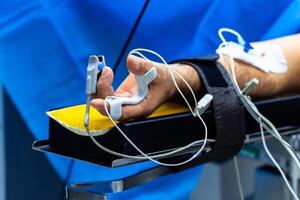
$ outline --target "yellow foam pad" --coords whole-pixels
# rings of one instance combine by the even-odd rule
[[[59,123],[66,128],[77,134],[82,135],[87,135],[84,125],[84,118],[86,106],[84,103],[83,105],[79,105],[68,107],[47,112],[47,115]],[[90,112],[90,122],[89,127],[93,135],[100,135],[105,133],[109,130],[115,126],[113,124],[108,117],[101,114],[95,108],[91,107]],[[188,108],[182,105],[177,104],[173,103],[165,103],[159,107],[150,115],[146,118],[150,118],[175,114],[186,112],[188,112]]]

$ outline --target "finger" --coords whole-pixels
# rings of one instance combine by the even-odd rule
[[[120,121],[128,120],[133,119],[144,117],[145,117],[151,114],[153,109],[150,107],[145,106],[145,103],[139,103],[141,104],[133,105],[124,105],[122,108],[122,115],[120,119]]]
[[[133,74],[131,72],[121,84],[116,91],[116,93],[129,92],[127,91],[132,92],[136,90],[136,82]]]
[[[91,101],[91,105],[96,109],[103,115],[107,115],[104,104],[104,100],[102,99],[94,99]],[[109,112],[109,105],[107,105],[107,108]]]
[[[133,92],[129,90],[127,91],[119,91],[115,92],[115,96],[122,97],[130,97],[134,95],[134,92]]]
[[[151,108],[148,108],[143,105],[143,103],[136,105],[123,105],[122,108],[122,115],[120,119],[121,120],[126,120],[135,118],[142,117],[149,115],[150,113]],[[103,115],[107,115],[104,104],[106,102],[102,99],[94,99],[91,101],[91,105]],[[109,104],[107,104],[107,109],[109,112]]]
[[[112,86],[112,84],[114,76],[112,69],[108,67],[104,67],[102,71],[101,75],[97,83],[97,97],[104,99],[105,97],[110,96],[114,94],[114,90]]]
[[[145,117],[149,115],[160,105],[161,101],[152,94],[154,93],[149,93],[149,95],[140,103],[136,105],[123,105],[122,108],[122,115],[120,119],[118,120],[122,121],[136,118]],[[98,110],[101,114],[106,115],[107,115],[104,104],[106,102],[102,99],[94,99],[91,101],[91,105]],[[109,104],[107,104],[107,110],[110,111]]]
[[[139,104],[133,105],[124,105],[122,109],[122,115],[120,120],[127,120],[136,118],[145,117],[149,115],[161,104],[161,100],[151,93],[148,93],[147,97],[141,102]]]
[[[134,74],[138,75],[142,75],[149,71],[153,66],[153,63],[151,61],[147,60],[144,59],[133,55],[129,55],[127,59],[127,64],[128,70]]]

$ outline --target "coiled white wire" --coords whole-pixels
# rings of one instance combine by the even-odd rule
[[[300,171],[300,164],[299,159],[296,154],[292,148],[281,136],[276,128],[267,118],[262,115],[248,97],[243,94],[239,87],[237,83],[235,72],[234,58],[231,56],[229,56],[230,60],[231,72],[231,76],[235,90],[236,90],[241,101],[247,110],[255,120],[259,123],[263,146],[267,154],[276,167],[279,171],[282,176],[285,183],[291,193],[296,200],[299,200],[298,196],[292,188],[283,171],[269,150],[265,140],[264,129],[265,129],[280,142],[290,155],[297,165]],[[218,32],[220,38],[223,42],[219,45],[219,49],[225,47],[231,44],[231,42],[226,41],[223,35],[223,32],[229,32],[235,35],[238,39],[243,41],[242,36],[237,32],[231,29],[225,28],[221,28]],[[222,56],[224,55],[220,55],[220,57]]]
[[[88,123],[85,126],[87,132],[91,139],[98,147],[107,152],[114,155],[131,159],[135,159],[142,160],[147,159],[152,161],[155,163],[166,166],[177,166],[185,164],[191,161],[197,157],[203,150],[207,142],[214,142],[215,140],[207,138],[207,127],[205,123],[201,117],[197,109],[194,114],[194,112],[191,106],[186,98],[180,88],[179,88],[173,73],[174,73],[183,81],[190,91],[192,95],[195,106],[197,106],[197,100],[195,95],[191,87],[188,83],[178,72],[171,68],[163,58],[157,53],[153,51],[146,49],[138,48],[140,49],[134,49],[130,51],[129,56],[135,54],[147,60],[150,60],[140,52],[147,52],[153,54],[159,58],[167,68],[170,73],[173,82],[177,90],[184,100],[188,107],[190,111],[193,115],[195,114],[199,118],[202,123],[204,127],[205,133],[204,139],[202,140],[195,141],[183,147],[181,147],[170,152],[160,154],[156,155],[150,156],[146,154],[132,142],[111,117],[109,112],[107,108],[107,98],[111,98],[109,96],[105,98],[104,103],[105,110],[109,118],[114,125],[117,129],[122,135],[142,156],[135,156],[123,154],[109,149],[100,144],[94,137],[89,130]],[[200,144],[203,143],[199,150],[192,156],[188,159],[179,163],[163,163],[155,159],[162,158],[172,155],[185,150],[197,144]]]

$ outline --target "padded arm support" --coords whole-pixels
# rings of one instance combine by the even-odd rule
[[[203,155],[182,167],[187,168],[196,164],[199,163],[211,161],[215,161],[221,158],[226,159],[238,153],[243,145],[245,133],[245,117],[244,108],[232,84],[232,81],[224,67],[217,61],[218,57],[216,54],[208,57],[177,60],[171,63],[181,63],[190,65],[197,70],[208,93],[210,93],[213,97],[213,108],[216,127],[216,143],[213,149],[205,155]]]

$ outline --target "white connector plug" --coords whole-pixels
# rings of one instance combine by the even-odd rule
[[[213,96],[209,94],[206,94],[205,96],[201,98],[199,102],[198,102],[196,107],[194,113],[193,112],[194,117],[198,117],[198,115],[201,116],[208,108],[210,104],[213,99]]]

